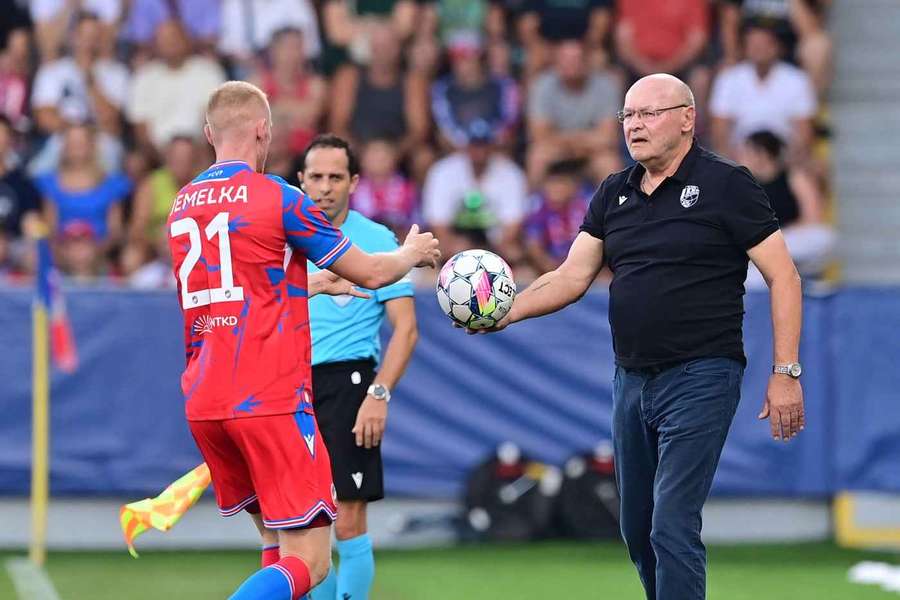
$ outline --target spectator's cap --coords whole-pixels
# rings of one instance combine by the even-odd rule
[[[448,35],[446,45],[451,58],[476,56],[480,54],[483,48],[483,41],[480,33],[473,30],[457,30],[452,32]]]
[[[65,241],[88,238],[92,240],[96,239],[96,233],[94,227],[90,222],[83,220],[73,220],[65,224],[60,231],[60,238]]]
[[[466,125],[466,133],[468,144],[474,144],[485,145],[492,144],[495,140],[495,133],[489,122],[484,119],[479,118],[471,121]]]

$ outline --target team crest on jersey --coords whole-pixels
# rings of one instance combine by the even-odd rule
[[[684,208],[688,208],[694,205],[699,198],[700,190],[698,186],[694,185],[688,185],[683,188],[680,198],[680,203]]]

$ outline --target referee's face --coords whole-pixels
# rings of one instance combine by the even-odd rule
[[[349,169],[347,153],[342,148],[324,147],[316,147],[309,151],[305,160],[305,169],[300,173],[304,190],[323,212],[333,221],[348,210],[350,195],[355,190],[359,175],[351,177]]]
[[[623,110],[625,117],[623,124],[624,135],[629,152],[634,160],[643,163],[663,160],[677,148],[684,131],[689,131],[693,124],[685,113],[688,109],[678,106],[686,103],[679,89],[669,81],[649,80],[645,79],[635,83],[626,95]]]

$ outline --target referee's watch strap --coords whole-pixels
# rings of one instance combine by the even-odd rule
[[[372,396],[377,400],[388,402],[390,402],[391,396],[390,389],[385,385],[378,383],[374,383],[368,387],[367,394]]]

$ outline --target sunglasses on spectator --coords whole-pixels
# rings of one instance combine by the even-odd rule
[[[632,110],[628,109],[621,110],[616,113],[617,118],[620,123],[623,123],[637,117],[643,122],[648,122],[653,121],[660,117],[664,112],[680,108],[690,107],[690,105],[684,104],[674,106],[655,109]]]

